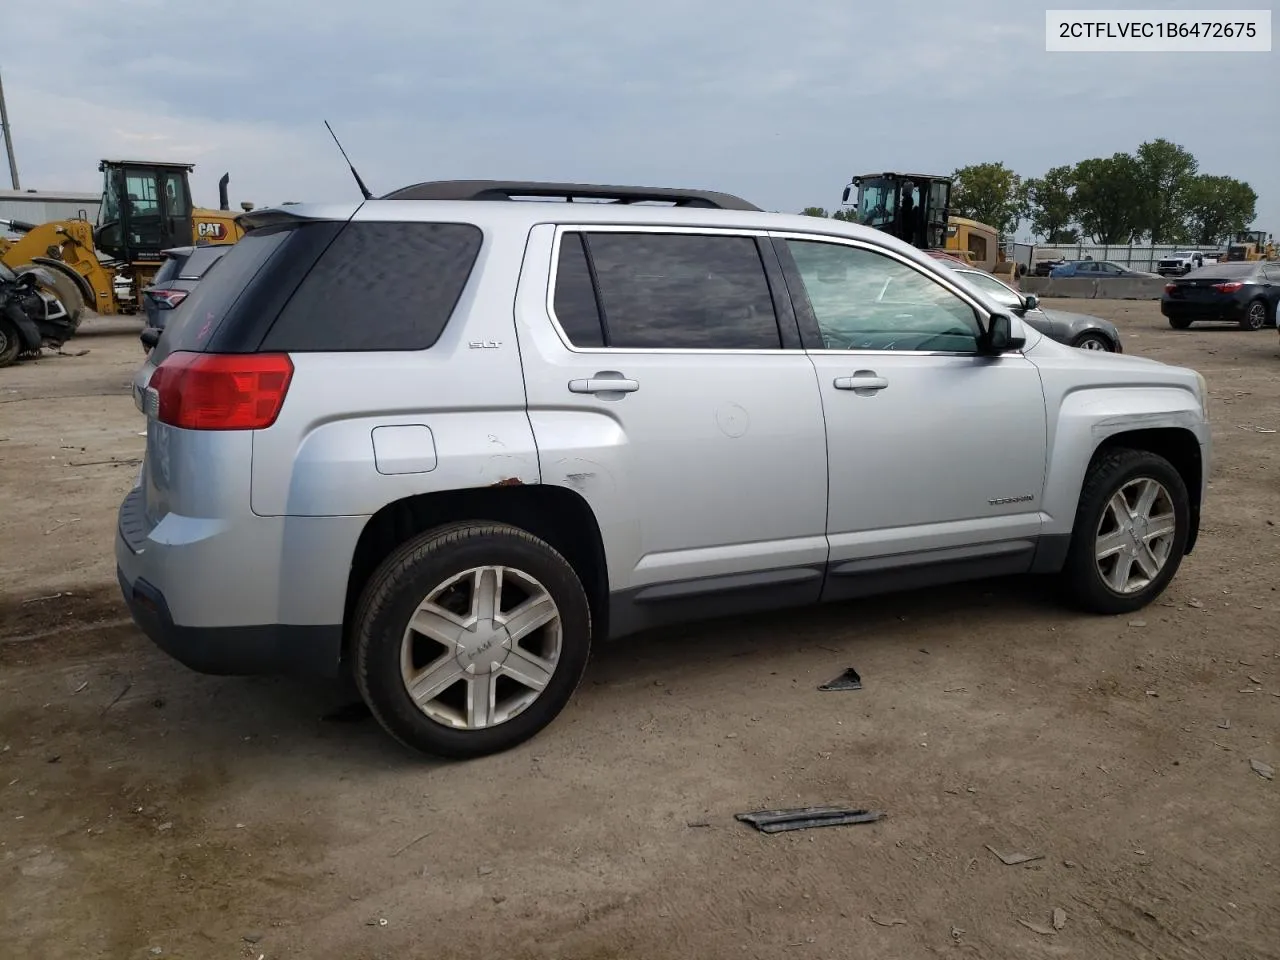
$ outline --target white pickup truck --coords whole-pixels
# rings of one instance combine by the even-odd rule
[[[1187,251],[1174,253],[1158,261],[1156,272],[1163,276],[1181,276],[1206,265],[1216,263],[1220,260],[1218,254],[1207,254],[1197,251]]]

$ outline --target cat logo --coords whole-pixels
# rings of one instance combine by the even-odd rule
[[[225,224],[219,222],[201,222],[197,224],[197,234],[200,239],[213,240],[223,239],[226,234]]]

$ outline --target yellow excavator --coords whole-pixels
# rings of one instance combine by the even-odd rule
[[[1018,266],[1006,258],[1000,246],[998,232],[993,226],[950,214],[951,178],[939,175],[885,172],[855,176],[844,191],[843,200],[847,204],[856,193],[855,208],[858,222],[887,232],[925,251],[946,254],[993,274],[1014,277],[1019,273]]]
[[[102,200],[95,225],[84,219],[64,219],[36,225],[14,220],[0,221],[17,239],[0,239],[0,261],[18,273],[36,272],[41,286],[59,299],[77,324],[85,306],[102,315],[131,314],[140,310],[141,293],[162,263],[161,251],[175,246],[234,243],[245,234],[227,199],[228,174],[219,181],[220,207],[216,210],[193,207],[188,180],[194,164],[156,161],[102,160],[98,169],[104,174]],[[244,212],[254,209],[252,203],[241,203]]]

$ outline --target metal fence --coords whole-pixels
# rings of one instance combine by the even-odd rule
[[[1010,244],[1018,251],[1011,258],[1031,266],[1037,261],[1062,259],[1069,260],[1080,260],[1089,259],[1112,262],[1136,270],[1154,272],[1158,261],[1175,253],[1198,251],[1208,255],[1222,255],[1222,248],[1190,245],[1105,245],[1093,244],[1043,245]],[[1030,254],[1030,261],[1026,259],[1028,250]]]

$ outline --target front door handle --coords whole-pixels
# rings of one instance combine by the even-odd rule
[[[638,381],[627,378],[617,371],[600,371],[591,378],[571,380],[568,384],[570,392],[581,394],[593,394],[597,395],[622,394],[634,392],[639,389]]]
[[[836,389],[854,391],[861,394],[868,395],[887,388],[889,384],[888,380],[879,376],[873,371],[862,370],[849,377],[839,377],[834,379],[833,385]]]

